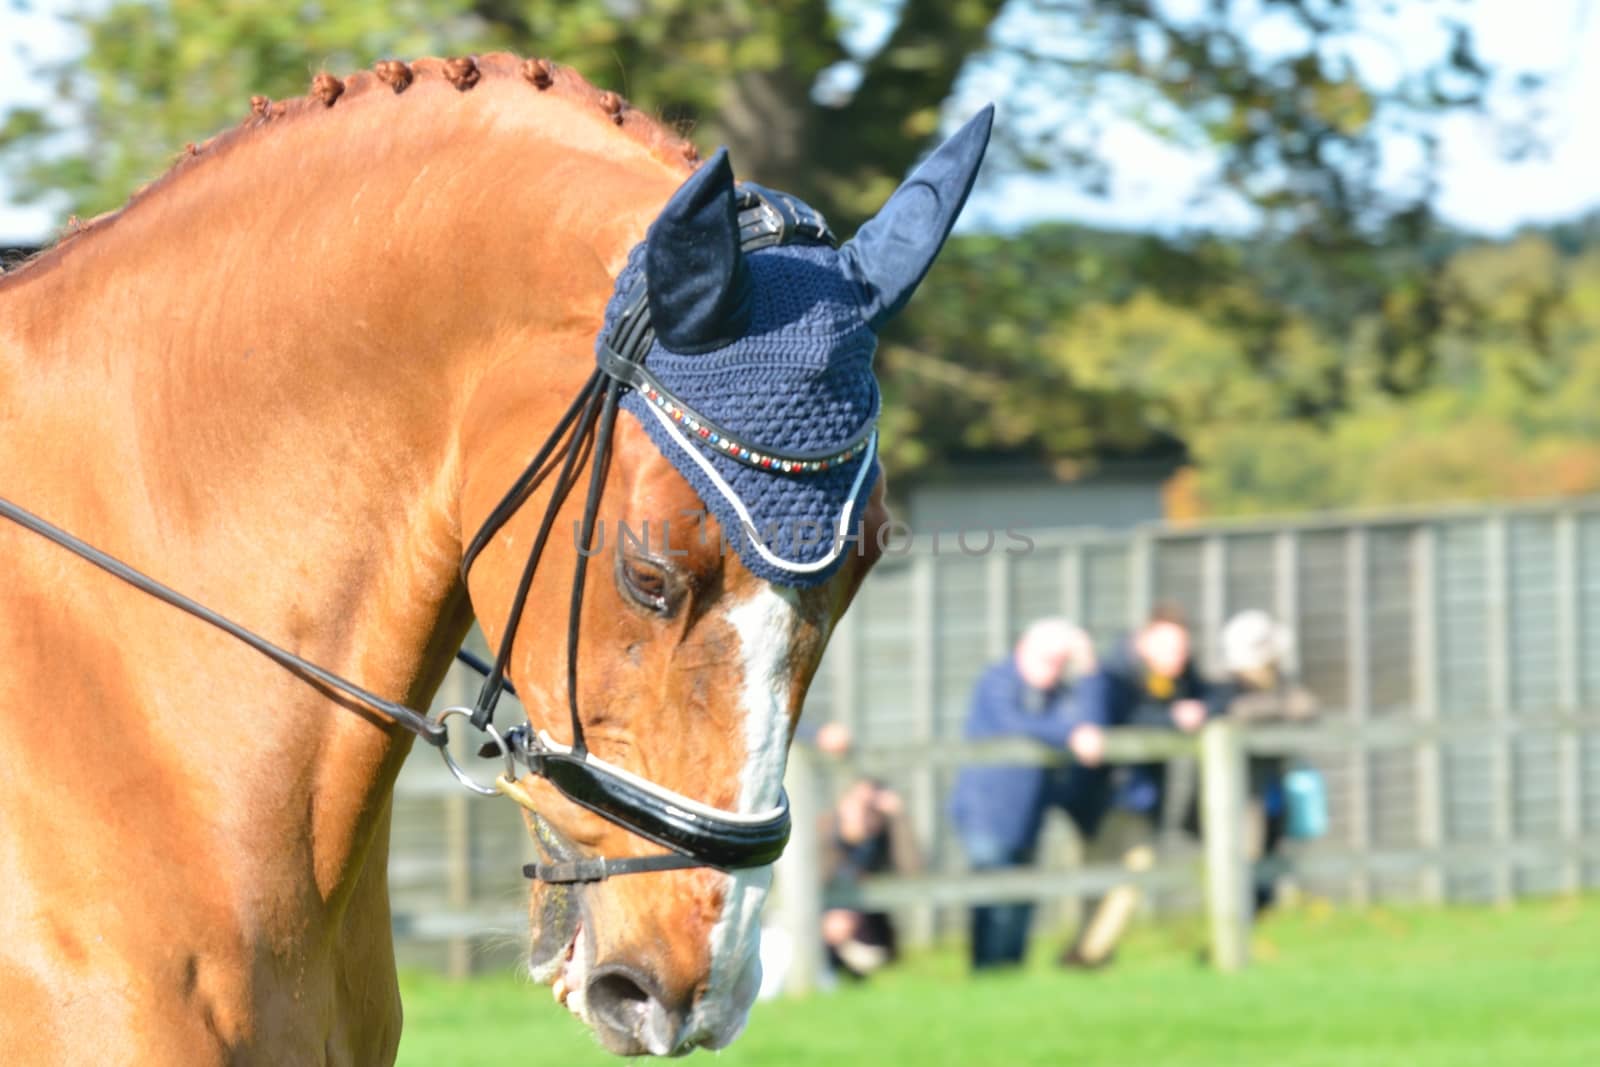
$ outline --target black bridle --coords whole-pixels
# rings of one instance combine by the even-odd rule
[[[472,708],[452,708],[434,717],[384,698],[281,647],[1,497],[0,513],[136,588],[229,634],[316,686],[377,711],[441,750],[456,777],[480,793],[507,792],[474,784],[448,756],[446,718],[459,713],[488,735],[510,773],[518,766],[547,781],[572,802],[670,851],[666,854],[622,858],[555,856],[552,862],[528,864],[523,871],[531,878],[551,883],[590,882],[622,874],[700,867],[730,870],[770,865],[783,851],[792,825],[786,794],[771,810],[750,815],[716,809],[651,782],[589,754],[577,702],[578,641],[585,581],[600,499],[611,457],[618,404],[623,390],[648,382],[651,391],[688,410],[641,366],[654,340],[644,274],[625,296],[622,313],[602,341],[601,361],[541,447],[468,543],[460,567],[463,583],[488,542],[553,474],[551,495],[516,588],[495,659],[487,665],[464,651],[457,656],[485,676]],[[514,692],[506,676],[514,642],[539,561],[561,509],[588,464],[588,476],[569,607],[567,634],[567,690],[572,744],[563,746],[526,722],[501,734],[492,723],[501,693]],[[742,248],[746,252],[780,243],[837,244],[820,215],[784,194],[749,185],[741,188],[737,203]],[[804,464],[813,457],[768,454],[780,463]],[[571,851],[545,842],[551,852]]]

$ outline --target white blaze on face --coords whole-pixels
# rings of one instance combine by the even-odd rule
[[[743,730],[746,755],[737,804],[742,813],[772,808],[780,798],[789,729],[788,709],[792,676],[790,657],[792,639],[801,620],[797,596],[792,590],[763,585],[756,593],[728,610],[725,617],[737,634],[741,645]],[[761,981],[759,958],[760,912],[772,882],[772,867],[741,870],[727,876],[726,899],[710,940],[711,965],[708,986],[685,1033],[700,1035],[705,1047],[720,1048],[732,1041],[744,1026]]]

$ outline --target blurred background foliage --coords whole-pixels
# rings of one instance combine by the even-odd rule
[[[1191,461],[1168,489],[1175,517],[1600,491],[1600,219],[1489,242],[1450,232],[1432,216],[1441,114],[1483,110],[1490,90],[1537,96],[1538,78],[1485,66],[1453,0],[1406,0],[1433,13],[1450,43],[1434,62],[1373,86],[1351,57],[1372,19],[1401,5],[1381,0],[1215,0],[1177,5],[1151,0],[533,0],[96,0],[74,15],[89,44],[81,60],[35,73],[55,86],[51,104],[12,111],[0,124],[0,158],[21,197],[64,192],[79,215],[111,210],[180,149],[244,117],[251,94],[300,95],[317,69],[344,73],[383,58],[507,49],[555,58],[688,132],[705,148],[726,142],[742,174],[805,196],[848,235],[948,125],[991,96],[1001,103],[996,148],[985,181],[1038,172],[1103,190],[1112,163],[1102,136],[1109,124],[1132,120],[1160,137],[1216,156],[1215,192],[1248,209],[1247,229],[1150,236],[1055,224],[959,236],[882,347],[888,461],[900,482],[975,456],[1036,458],[1077,473],[1103,458],[1181,444]],[[1417,166],[1400,191],[1383,169],[1399,144]],[[1265,17],[1277,20],[1279,44],[1264,51],[1251,35]],[[1531,137],[1510,138],[1508,151],[1530,151]]]

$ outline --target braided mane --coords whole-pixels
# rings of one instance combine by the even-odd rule
[[[394,59],[378,61],[370,71],[360,71],[343,78],[324,72],[315,75],[307,95],[277,102],[260,95],[250,99],[250,113],[243,122],[202,142],[188,144],[164,174],[135,191],[124,206],[89,220],[69,219],[67,230],[48,248],[0,276],[0,282],[14,277],[35,263],[75,243],[78,238],[102,228],[159,191],[194,164],[266,134],[285,123],[312,121],[323,112],[375,94],[402,95],[417,82],[444,81],[460,92],[469,92],[485,80],[518,80],[528,85],[530,95],[552,96],[602,117],[662,161],[693,166],[699,159],[697,147],[659,121],[634,108],[619,94],[595,87],[574,70],[542,58],[525,59],[508,53],[443,58],[425,57],[409,63]]]

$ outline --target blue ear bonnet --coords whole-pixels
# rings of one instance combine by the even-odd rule
[[[638,418],[655,445],[692,485],[749,571],[776,584],[805,587],[828,581],[852,551],[863,551],[861,517],[878,476],[876,424],[881,400],[871,363],[879,329],[904,305],[931,265],[972,188],[993,118],[987,107],[925,161],[850,242],[838,249],[819,213],[790,196],[747,183],[736,191],[726,151],[718,151],[670,199],[618,277],[596,348],[601,369],[627,387],[620,404]]]
[[[878,476],[874,427],[881,399],[871,364],[877,338],[864,319],[852,285],[838,265],[838,252],[826,245],[775,245],[747,255],[752,284],[748,330],[741,338],[704,354],[675,354],[654,338],[643,364],[665,390],[645,385],[625,392],[620,405],[638,418],[653,442],[697,492],[748,569],[772,583],[805,587],[826,582],[855,548],[863,510]],[[607,309],[603,337],[611,336],[643,271],[644,244],[635,247]],[[793,456],[810,468],[795,471]],[[743,461],[729,451],[750,453]]]

